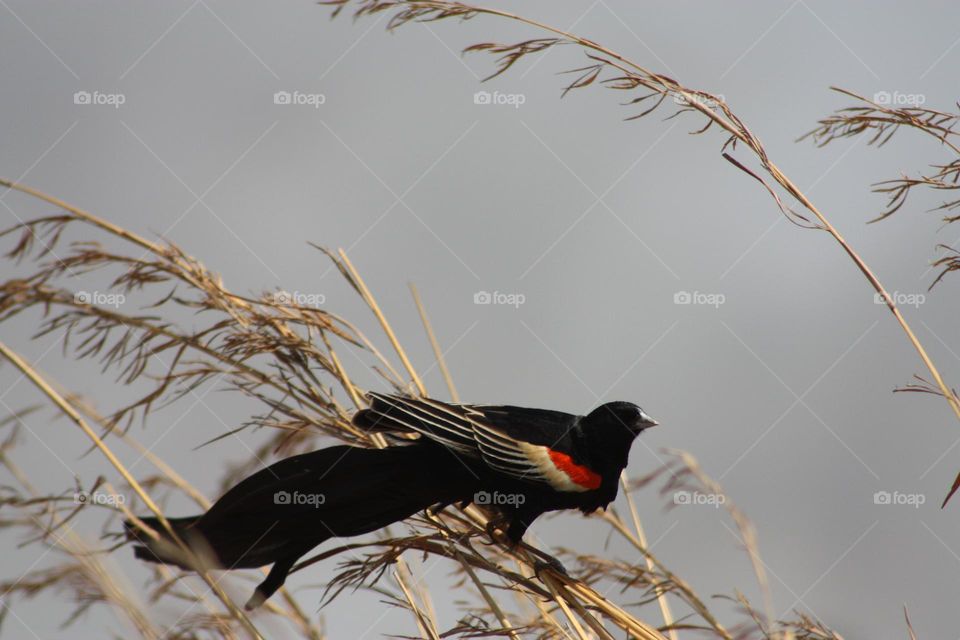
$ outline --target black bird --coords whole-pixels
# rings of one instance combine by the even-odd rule
[[[370,407],[356,413],[352,422],[363,431],[390,435],[417,434],[421,437],[382,449],[335,446],[281,460],[236,484],[203,515],[169,520],[176,534],[208,568],[230,569],[274,566],[246,605],[249,610],[257,607],[281,587],[295,561],[328,538],[354,536],[374,531],[428,508],[473,503],[494,509],[509,541],[517,545],[532,522],[544,512],[576,508],[586,513],[606,507],[617,496],[619,476],[626,466],[631,443],[641,431],[658,424],[632,402],[607,402],[583,417],[556,411],[508,406],[451,404],[431,399],[369,393]],[[125,523],[127,537],[140,543],[134,548],[136,558],[193,569],[196,565],[168,535],[155,517],[140,519],[161,535],[159,540],[149,536],[130,520]]]

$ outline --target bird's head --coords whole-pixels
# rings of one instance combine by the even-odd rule
[[[630,402],[620,401],[604,403],[592,411],[586,418],[586,422],[593,426],[603,428],[604,430],[625,429],[634,437],[644,430],[657,425],[658,422],[645,413],[639,406]]]

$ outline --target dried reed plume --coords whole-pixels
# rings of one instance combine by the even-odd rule
[[[919,107],[897,107],[878,103],[850,91],[833,87],[834,91],[853,98],[866,106],[846,107],[819,121],[818,127],[804,135],[801,139],[811,138],[818,146],[824,146],[840,138],[851,138],[863,135],[868,136],[868,144],[880,147],[887,143],[901,127],[925,134],[957,156],[946,164],[931,163],[928,171],[914,176],[906,175],[876,183],[874,191],[887,197],[885,208],[872,222],[883,220],[897,212],[906,204],[908,196],[915,188],[924,187],[937,192],[946,192],[947,199],[932,210],[944,213],[942,220],[946,225],[960,220],[960,214],[950,213],[960,209],[960,196],[956,193],[960,188],[960,133],[954,130],[960,119],[960,103],[957,114]],[[936,247],[948,254],[933,261],[933,267],[940,267],[940,272],[930,286],[930,290],[949,273],[960,269],[960,255],[955,247],[940,244]]]
[[[3,585],[5,612],[13,612],[13,600],[51,591],[74,606],[72,621],[92,607],[109,607],[141,638],[262,637],[261,626],[276,619],[289,621],[292,634],[319,640],[325,633],[290,589],[249,618],[219,585],[226,573],[202,573],[205,589],[190,576],[163,566],[151,567],[143,599],[110,555],[125,547],[97,548],[73,532],[71,521],[97,511],[106,533],[116,532],[119,519],[148,509],[165,522],[161,499],[179,493],[206,509],[210,501],[170,464],[146,449],[131,433],[130,425],[205,384],[222,384],[263,407],[242,428],[265,428],[270,438],[253,453],[258,460],[317,448],[326,437],[369,448],[385,443],[353,428],[349,418],[364,396],[352,381],[367,372],[345,367],[343,355],[349,351],[396,391],[426,394],[425,387],[373,295],[344,251],[323,251],[377,319],[384,336],[373,340],[329,309],[301,306],[274,291],[248,297],[229,291],[215,273],[168,241],[153,242],[49,195],[23,185],[0,181],[4,186],[54,206],[57,212],[23,221],[0,234],[13,244],[5,258],[30,264],[31,274],[0,284],[0,323],[25,313],[42,318],[36,336],[60,335],[66,357],[96,360],[123,384],[147,388],[145,394],[103,416],[93,402],[65,391],[1,342],[0,351],[81,431],[107,463],[102,472],[118,483],[92,482],[86,488],[130,495],[131,504],[95,505],[68,499],[80,486],[54,496],[39,494],[15,459],[23,419],[40,409],[28,406],[2,423],[5,433],[0,459],[16,481],[1,497],[10,514],[1,524],[24,535],[26,544],[53,549],[62,560],[51,569],[32,571]],[[368,586],[409,612],[421,638],[471,637],[608,638],[674,639],[692,632],[727,640],[757,638],[839,639],[826,625],[799,613],[789,621],[775,616],[753,526],[729,499],[724,502],[753,568],[764,603],[758,610],[737,590],[728,595],[734,611],[718,612],[649,550],[631,492],[660,483],[663,494],[689,489],[723,495],[689,454],[674,452],[669,465],[635,482],[622,478],[629,517],[612,510],[596,515],[638,552],[640,562],[559,550],[571,573],[534,569],[535,560],[553,557],[529,545],[513,550],[489,542],[486,514],[476,506],[423,514],[409,521],[404,533],[354,541],[301,562],[296,571],[335,555],[341,563],[327,582],[324,602],[339,598],[345,589]],[[723,157],[764,185],[785,215],[797,225],[829,232],[886,302],[933,377],[934,383],[960,418],[960,404],[876,277],[821,213],[770,160],[759,141],[721,99],[648,70],[589,40],[504,12],[449,2],[384,2],[360,0],[356,15],[391,11],[390,29],[412,22],[487,15],[521,22],[551,35],[514,44],[479,43],[466,49],[498,55],[496,76],[526,57],[565,43],[583,49],[588,59],[565,91],[599,85],[630,94],[631,119],[649,114],[673,96],[686,102],[678,111],[705,118],[697,133],[724,131]],[[454,628],[439,629],[430,592],[405,562],[413,553],[443,558],[472,598]],[[69,286],[72,276],[93,272],[111,278],[110,289],[144,301],[142,314],[90,303]],[[136,478],[114,452],[128,446],[153,465],[155,472]],[[422,304],[413,294],[452,397],[457,393]],[[761,173],[800,203],[807,216],[789,207]],[[755,172],[731,154],[746,147],[763,171]],[[226,485],[250,467],[227,473]],[[349,2],[331,2],[339,13]]]

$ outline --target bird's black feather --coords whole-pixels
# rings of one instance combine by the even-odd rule
[[[638,433],[654,423],[636,406],[628,403],[607,403],[586,416],[511,406],[449,404],[431,399],[369,394],[370,407],[355,414],[354,425],[370,432],[417,433],[422,437],[411,443],[379,449],[335,446],[281,460],[236,484],[203,515],[169,520],[177,539],[191,549],[187,555],[155,518],[140,519],[161,536],[155,540],[133,522],[125,522],[127,537],[136,542],[135,554],[139,559],[193,568],[197,559],[207,567],[231,569],[274,565],[267,579],[259,586],[248,606],[257,606],[279,588],[297,559],[328,538],[354,536],[374,531],[432,506],[477,502],[497,512],[506,520],[508,538],[518,543],[526,529],[542,512],[573,507],[588,512],[607,505],[616,495],[619,476],[625,466],[631,442]],[[504,503],[483,501],[493,495],[513,497]]]

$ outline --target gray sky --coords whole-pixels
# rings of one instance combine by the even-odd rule
[[[540,37],[538,32],[490,19],[411,26],[387,35],[381,19],[328,21],[328,11],[309,2],[76,3],[0,1],[0,83],[4,88],[0,174],[37,187],[144,235],[162,234],[200,258],[240,293],[276,288],[324,297],[326,306],[378,336],[374,322],[309,242],[346,248],[437,396],[446,394],[406,284],[418,284],[463,399],[584,411],[607,399],[635,400],[663,424],[634,446],[629,471],[636,477],[658,466],[664,446],[689,450],[755,521],[778,613],[793,608],[817,615],[846,637],[905,637],[902,606],[906,603],[919,638],[951,638],[960,565],[957,506],[937,508],[958,467],[958,427],[944,402],[929,396],[890,393],[922,370],[918,358],[854,266],[828,236],[789,225],[761,186],[720,158],[720,135],[689,136],[699,119],[662,120],[670,111],[627,123],[622,94],[592,88],[559,98],[565,70],[584,64],[574,48],[556,50],[482,86],[493,60],[457,53],[469,43]],[[890,288],[924,303],[904,310],[948,381],[960,381],[957,280],[949,278],[930,294],[932,246],[959,240],[929,209],[940,202],[929,194],[914,194],[902,212],[880,225],[865,225],[884,205],[869,184],[948,159],[943,149],[906,131],[880,152],[855,139],[820,149],[794,140],[846,99],[827,90],[833,84],[865,94],[920,95],[926,106],[950,110],[956,101],[960,5],[935,2],[598,2],[588,3],[494,3],[597,41],[689,85],[722,94],[782,168],[830,218]],[[664,510],[666,499],[650,488],[636,496],[657,556],[705,595],[742,589],[759,603],[747,561],[720,510],[701,505]],[[261,435],[251,433],[194,451],[194,446],[241,423],[254,408],[233,395],[207,390],[154,416],[140,437],[212,496],[224,466],[246,459]],[[62,491],[78,476],[88,484],[105,468],[66,422],[31,418],[22,454],[47,491]],[[61,381],[112,409],[129,395],[95,367],[62,359],[56,338],[30,342],[37,316],[6,323],[2,339]],[[334,638],[412,632],[409,618],[368,593],[347,594],[322,613]],[[14,637],[99,637],[112,616],[91,613],[71,631],[58,631],[57,603],[41,598],[16,608],[4,631]],[[537,523],[530,532],[543,543],[601,552],[605,526],[565,513]],[[3,539],[5,579],[52,561],[8,535]],[[15,194],[2,194],[2,226],[52,210]],[[8,407],[34,403],[39,397],[6,366],[0,380]],[[323,584],[335,567],[328,561],[294,578],[292,585]],[[924,497],[920,507],[874,504],[880,491]],[[443,624],[455,623],[454,594],[435,590]],[[474,304],[478,291],[513,296],[523,304]],[[443,586],[451,567],[430,565],[427,582]],[[119,553],[136,592],[146,575]],[[626,547],[612,542],[606,553],[637,560]],[[243,595],[251,585],[235,579],[229,589]],[[275,104],[277,91],[303,104]],[[492,104],[477,104],[477,91],[490,92]]]

